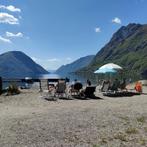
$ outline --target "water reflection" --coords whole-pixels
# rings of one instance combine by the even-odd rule
[[[63,78],[68,78],[70,82],[74,81],[75,79],[79,81],[84,84],[86,83],[86,78],[82,76],[74,74],[75,73],[71,73],[64,75],[59,75]]]
[[[41,79],[59,79],[63,78],[63,77],[57,74],[41,74],[43,75],[39,75],[38,78]],[[36,76],[36,78],[37,78],[37,77]]]

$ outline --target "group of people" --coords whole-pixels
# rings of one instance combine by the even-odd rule
[[[81,88],[83,91],[83,84],[79,81],[76,79],[71,83],[73,84],[69,85],[69,91],[70,93],[74,92],[77,93],[75,92],[80,92]],[[88,78],[86,82],[86,87],[89,86],[91,86],[91,82]]]
[[[109,80],[104,80],[102,84],[101,91],[103,91],[105,85],[107,85],[108,90],[117,91],[119,90],[117,89],[126,90],[126,79],[124,79],[121,81],[120,82],[117,78],[112,82]]]
[[[79,81],[76,79],[73,81],[69,83],[69,79],[68,82],[66,79],[61,81],[64,82],[62,84],[62,88],[60,89],[66,89],[67,93],[73,95],[71,94],[75,95],[73,94],[77,94],[81,91],[85,89],[83,89],[83,84]],[[59,83],[60,79],[57,84],[49,84],[48,91],[49,89],[49,93],[54,93],[58,91],[59,87],[59,86],[61,82],[60,81]],[[86,87],[89,86],[91,86],[91,82],[88,78],[86,82]]]
[[[127,85],[125,77],[122,81],[121,81],[116,78],[112,83],[110,80],[104,80],[102,84],[101,91],[105,91],[104,88],[106,84],[107,86],[106,85],[107,89],[107,90],[118,91],[119,89],[122,90],[127,90]],[[137,81],[135,84],[134,90],[136,90],[136,92],[142,93],[142,86],[141,82]]]

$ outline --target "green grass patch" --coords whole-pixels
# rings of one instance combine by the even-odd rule
[[[142,117],[138,117],[136,118],[137,122],[145,123],[146,119],[144,116],[140,116]]]
[[[101,139],[100,143],[103,144],[107,144],[108,142],[106,138],[101,138]]]
[[[147,127],[144,127],[144,131],[147,132]]]
[[[136,128],[130,127],[128,128],[127,128],[125,132],[128,134],[137,134],[138,132],[138,130]]]
[[[114,135],[114,139],[117,139],[125,142],[129,141],[127,139],[127,135],[124,133],[120,132]]]
[[[100,145],[93,145],[93,147],[100,147]]]
[[[145,146],[146,144],[146,142],[147,140],[143,138],[142,137],[139,141],[140,145]]]

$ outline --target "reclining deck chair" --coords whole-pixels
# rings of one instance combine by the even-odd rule
[[[54,90],[50,91],[49,88],[49,86],[48,79],[40,79],[40,93],[42,98],[49,100],[54,100]]]
[[[110,82],[108,81],[104,81],[100,90],[102,92],[107,92],[109,90],[110,86]]]
[[[67,97],[66,86],[66,81],[64,80],[58,80],[58,84],[57,84],[55,93],[55,97],[65,97],[63,96]]]
[[[80,93],[81,88],[82,90],[83,85],[79,82],[75,83],[75,84],[71,86],[70,92],[71,96],[78,96]]]
[[[94,91],[95,93],[96,87],[94,86],[88,86],[83,90],[82,90],[80,94],[82,96],[80,97],[89,98],[95,98]]]
[[[121,85],[116,79],[114,83],[111,87],[110,87],[108,91],[103,93],[104,96],[115,97],[122,97],[127,96],[140,95],[141,93],[134,91],[136,92],[130,91],[128,91],[130,90],[126,88],[126,84],[124,81]]]

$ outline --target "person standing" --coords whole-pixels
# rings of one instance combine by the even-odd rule
[[[87,81],[87,86],[91,86],[91,82],[88,78]]]

